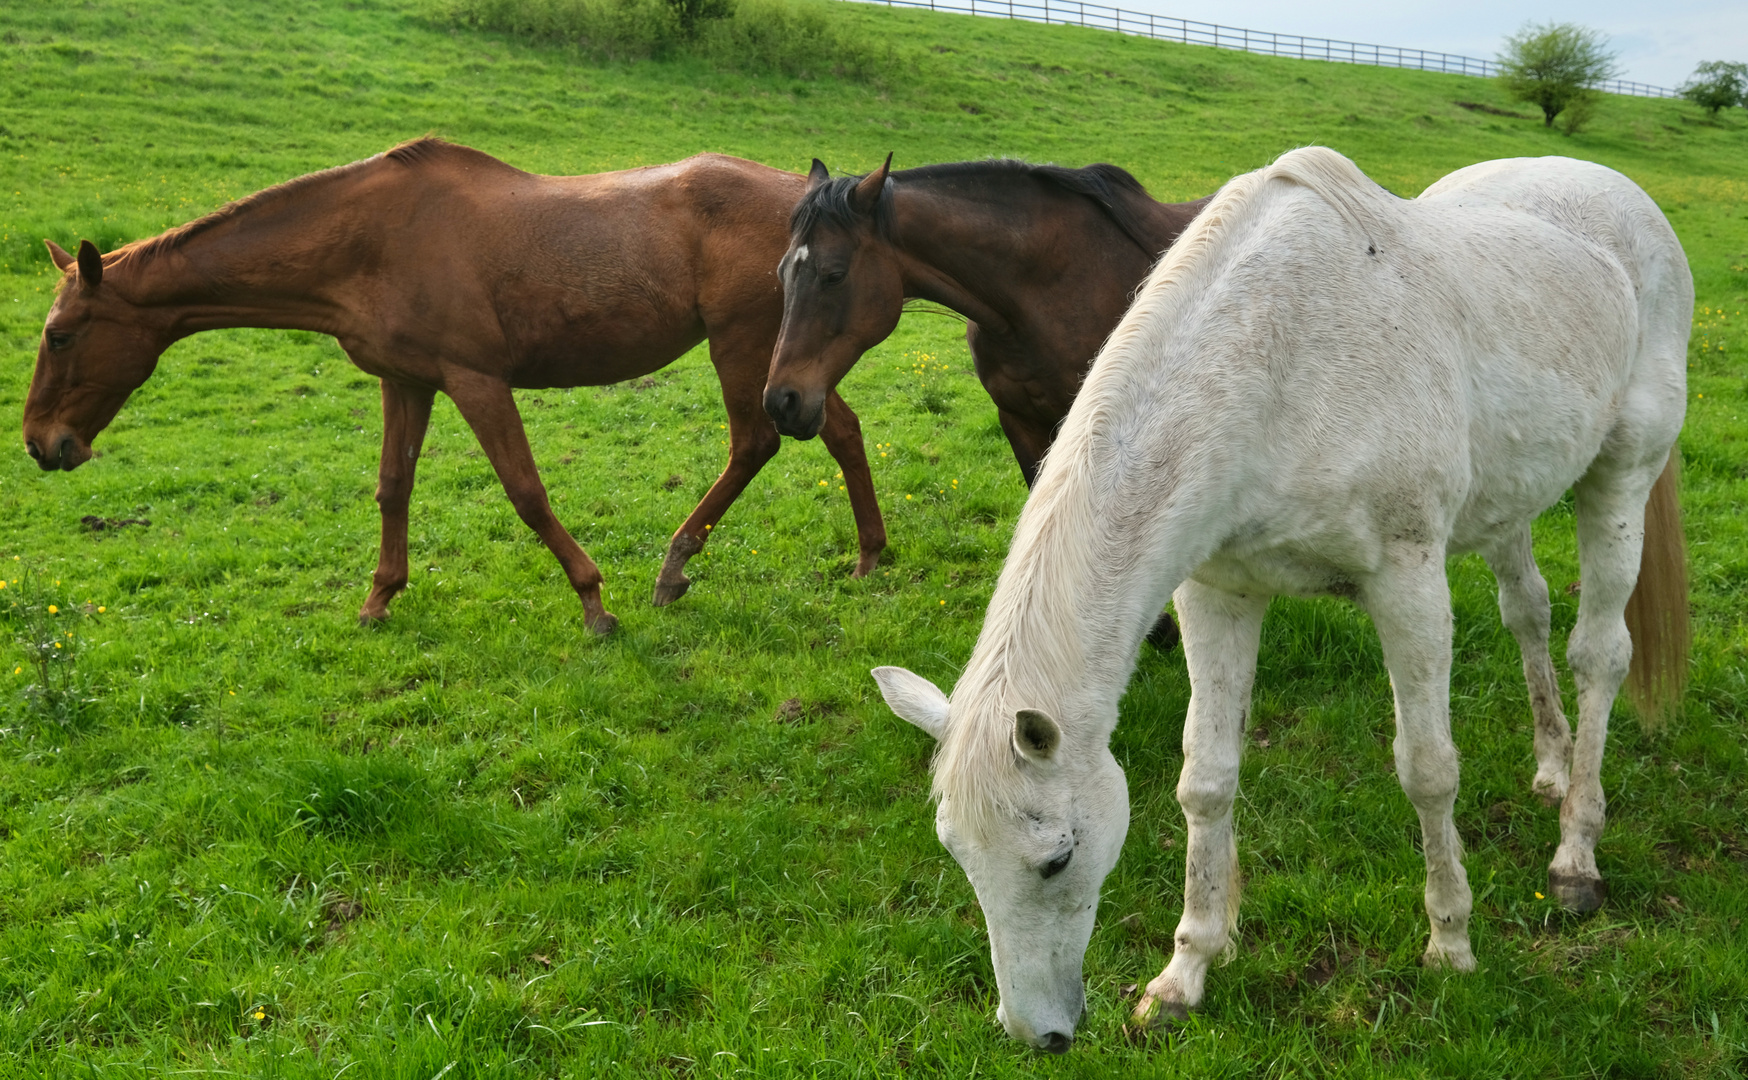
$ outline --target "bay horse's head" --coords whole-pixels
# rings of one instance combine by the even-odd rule
[[[764,397],[765,409],[783,435],[811,439],[824,424],[826,398],[863,352],[887,337],[897,325],[904,303],[904,286],[898,258],[891,242],[893,219],[889,155],[881,168],[863,177],[831,178],[824,164],[814,159],[807,192],[791,216],[791,244],[778,266],[784,292],[784,314]]]
[[[23,416],[23,435],[27,451],[43,470],[71,470],[92,457],[91,441],[109,424],[130,394],[149,377],[169,340],[167,333],[141,319],[139,309],[120,295],[113,284],[105,285],[103,257],[90,241],[82,241],[76,257],[50,241],[45,241],[53,261],[64,274],[56,299],[47,316]]]

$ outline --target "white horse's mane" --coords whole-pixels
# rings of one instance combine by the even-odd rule
[[[1025,767],[1012,742],[1016,710],[1033,707],[1050,713],[1062,727],[1065,743],[1089,736],[1076,728],[1063,691],[1082,681],[1089,665],[1132,664],[1142,625],[1094,657],[1088,649],[1100,634],[1077,601],[1089,592],[1107,596],[1116,580],[1129,580],[1135,554],[1101,542],[1113,522],[1109,500],[1122,476],[1125,447],[1100,445],[1115,419],[1135,408],[1130,388],[1136,364],[1158,364],[1158,351],[1146,345],[1170,307],[1196,294],[1204,279],[1220,270],[1222,248],[1255,209],[1259,195],[1274,180],[1310,188],[1364,235],[1380,236],[1389,228],[1380,203],[1394,200],[1345,157],[1323,147],[1307,147],[1287,153],[1268,167],[1231,179],[1160,260],[1100,354],[1045,461],[1018,522],[1010,552],[971,659],[954,693],[971,708],[955,711],[935,757],[932,793],[960,828],[979,836],[999,817],[1024,811]],[[1152,507],[1121,508],[1117,513],[1148,513]]]

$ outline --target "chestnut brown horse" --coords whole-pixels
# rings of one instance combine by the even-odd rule
[[[640,376],[668,364],[707,337],[732,431],[728,466],[673,537],[654,592],[658,607],[686,592],[685,564],[781,441],[759,402],[782,311],[776,266],[788,240],[787,217],[805,189],[803,177],[734,158],[706,154],[672,165],[576,177],[530,175],[471,148],[422,138],[361,162],[305,176],[240,200],[188,225],[103,255],[87,240],[75,256],[47,243],[65,277],[45,325],[22,425],[27,450],[43,469],[72,469],[91,457],[90,443],[148,376],[169,344],[198,331],[229,327],[300,328],[333,335],[358,367],[381,380],[385,435],[377,491],[382,527],[379,563],[359,619],[379,621],[407,580],[407,507],[435,393],[447,393],[478,439],[517,513],[557,558],[583,603],[589,628],[607,634],[617,623],[601,602],[602,573],[553,515],[511,389],[602,385]],[[843,471],[859,535],[858,577],[872,570],[886,541],[856,415],[832,392],[825,406],[822,436]]]
[[[832,178],[821,161],[814,160],[805,197],[793,209],[789,247],[783,258],[784,316],[763,402],[782,434],[805,439],[824,432],[834,388],[865,351],[884,340],[896,326],[908,298],[931,300],[964,316],[976,373],[991,396],[1028,488],[1097,351],[1121,318],[1149,269],[1209,200],[1170,204],[1155,202],[1129,173],[1108,163],[1073,169],[1006,159],[935,165],[891,173],[891,155],[881,168],[865,176]],[[1176,642],[1176,625],[1164,617],[1149,640],[1164,648]]]

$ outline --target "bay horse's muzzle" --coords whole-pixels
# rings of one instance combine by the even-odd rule
[[[802,394],[793,388],[769,386],[764,396],[764,407],[780,434],[798,439],[807,440],[815,437],[823,426],[825,415],[825,395],[819,395],[816,401],[805,402]]]

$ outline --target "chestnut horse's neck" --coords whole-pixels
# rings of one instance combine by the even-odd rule
[[[171,341],[204,330],[239,327],[310,330],[338,336],[347,330],[359,278],[378,263],[397,204],[408,200],[406,186],[425,156],[462,149],[438,144],[431,150],[416,142],[362,161],[294,179],[232,203],[196,221],[107,255],[104,282],[162,326]]]
[[[906,295],[943,304],[979,324],[987,332],[1013,332],[1039,309],[1040,294],[1069,276],[1110,275],[1124,279],[1113,286],[1127,293],[1207,201],[1166,205],[1153,201],[1129,174],[1110,165],[1074,169],[992,160],[894,172],[892,208],[894,227],[886,233],[904,267]]]

